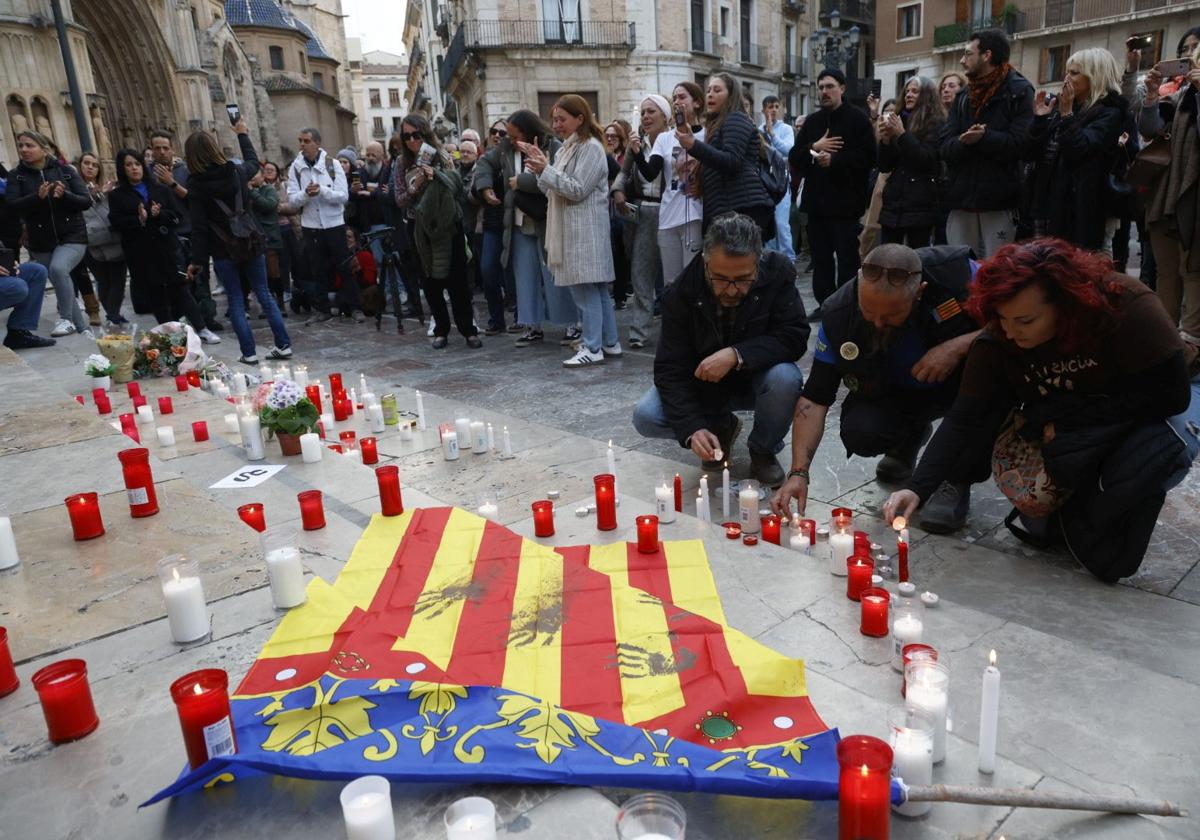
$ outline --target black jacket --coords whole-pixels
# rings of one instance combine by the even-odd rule
[[[1030,215],[1037,233],[1058,236],[1087,249],[1096,250],[1104,246],[1105,223],[1114,202],[1107,182],[1124,153],[1117,142],[1128,120],[1128,104],[1119,94],[1111,92],[1089,108],[1078,107],[1071,117],[1065,119],[1057,112],[1035,118],[1024,152],[1025,158],[1035,162],[1030,188],[1031,198]]]
[[[952,104],[940,136],[941,156],[947,167],[946,203],[949,208],[979,211],[1015,209],[1020,201],[1019,160],[1033,121],[1033,86],[1013,68],[999,89],[976,117],[971,108],[967,89],[962,90]],[[980,141],[972,145],[964,145],[958,137],[976,122],[986,125],[988,129]]]
[[[215,203],[218,199],[234,213],[237,193],[241,190],[244,210],[252,210],[252,199],[247,184],[258,172],[259,162],[249,136],[241,133],[238,137],[243,161],[240,165],[228,160],[224,165],[203,172],[190,174],[188,204],[192,226],[191,264],[206,266],[210,257],[217,259],[229,259],[230,255],[222,236],[231,237],[228,214]]]
[[[870,195],[869,182],[870,173],[876,162],[876,142],[869,118],[862,110],[844,100],[842,105],[834,110],[820,109],[807,118],[789,155],[789,164],[804,181],[800,210],[825,217],[856,220],[864,214]],[[841,137],[844,144],[842,150],[833,154],[829,168],[819,166],[810,154],[811,146],[828,131],[831,136]]]
[[[739,110],[729,114],[715,133],[695,142],[690,155],[700,162],[701,186],[704,202],[704,219],[710,219],[731,211],[743,212],[756,207],[771,207],[772,203],[759,175],[761,139],[751,119]],[[619,172],[613,173],[610,162],[610,184]]]
[[[91,208],[91,198],[81,177],[74,168],[47,156],[43,169],[38,170],[21,163],[8,176],[6,202],[23,220],[28,234],[28,247],[31,252],[49,252],[61,244],[87,244],[86,224],[82,211]],[[43,182],[65,183],[65,194],[60,198],[38,198],[38,189]]]
[[[23,230],[19,214],[4,200],[0,199],[0,247],[4,247],[14,251],[18,251]],[[0,163],[0,181],[4,182],[5,193],[7,190],[7,183],[11,173]]]
[[[357,174],[360,178],[361,188],[365,190],[368,183],[375,183],[379,186],[370,196],[357,196],[352,191],[350,200],[356,209],[354,222],[356,227],[363,232],[368,232],[372,226],[391,224],[389,208],[392,204],[389,197],[381,191],[391,183],[391,168],[388,162],[383,161],[378,175],[372,179],[368,174],[364,165],[352,169],[352,175]]]
[[[897,138],[878,146],[878,168],[881,173],[891,173],[883,191],[879,222],[884,227],[903,228],[935,225],[939,219],[939,181],[941,170],[938,146],[939,125],[928,126],[919,137],[912,130],[907,130]]]
[[[804,307],[795,287],[796,275],[792,263],[779,252],[767,251],[760,261],[757,280],[736,310],[731,345],[724,343],[718,317],[718,304],[709,287],[702,255],[697,255],[662,297],[662,334],[655,357],[654,382],[677,439],[684,447],[692,434],[708,426],[706,417],[728,411],[730,396],[749,390],[751,375],[780,363],[796,362],[804,355],[810,330]],[[743,370],[731,371],[721,382],[703,382],[693,375],[698,364],[706,357],[728,346],[734,346],[743,360]]]
[[[127,184],[120,183],[109,193],[109,221],[112,228],[120,234],[123,252],[129,264],[132,294],[136,284],[139,288],[154,285],[186,282],[186,276],[178,271],[178,241],[176,230],[179,219],[170,189],[157,183],[147,182],[149,203],[159,203],[162,208],[159,217],[148,216],[144,224],[139,220],[138,207],[143,203],[140,194]],[[139,304],[134,293],[135,311],[144,315],[150,308],[138,308]]]

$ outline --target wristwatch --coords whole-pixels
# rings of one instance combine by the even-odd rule
[[[735,354],[737,361],[735,369],[741,371],[744,365],[744,361],[742,356],[739,350],[735,347],[731,347],[731,348]]]

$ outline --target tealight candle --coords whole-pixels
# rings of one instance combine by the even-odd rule
[[[379,457],[378,458],[377,441],[375,437],[363,437],[359,443],[362,463],[365,465],[372,465],[378,463]]]
[[[303,463],[315,463],[321,461],[321,445],[319,436],[313,432],[302,434],[299,438]]]
[[[238,507],[237,512],[242,521],[260,533],[266,530],[265,515],[265,511],[262,503],[249,503]]]
[[[156,428],[156,433],[158,440],[160,446],[167,447],[171,447],[175,445],[176,441],[174,431],[172,426],[161,426]]]
[[[893,751],[884,741],[869,736],[853,735],[844,738],[837,744],[837,758],[839,766],[838,796],[839,800],[839,840],[886,840],[889,836],[891,774],[893,761]]]
[[[486,493],[481,496],[480,503],[476,509],[477,514],[487,520],[498,522],[498,503],[493,493]]]
[[[382,515],[388,517],[400,515],[404,511],[399,478],[399,468],[393,464],[376,468],[376,474]]]
[[[930,591],[926,591],[921,594],[920,598],[923,604],[927,607],[933,607],[937,605],[940,599],[938,595]]]
[[[297,497],[301,513],[302,523],[304,530],[318,530],[324,528],[326,524],[323,507],[322,494],[319,490],[309,490],[299,493]]]
[[[228,692],[228,674],[222,669],[203,669],[182,676],[171,684],[170,693],[176,707],[189,764],[193,771],[211,759],[237,753],[236,735],[233,727]]]
[[[209,434],[206,421],[196,421],[191,424],[194,442],[203,442],[209,440]]]
[[[139,518],[154,515],[159,511],[152,473],[149,463],[149,450],[144,448],[125,449],[117,454],[122,466],[122,471],[132,518]]]
[[[159,413],[164,415],[173,413],[173,403],[171,397],[167,396],[158,397]]]
[[[599,530],[613,530],[617,528],[615,490],[615,477],[610,474],[602,474],[594,477],[595,499],[597,518],[597,526]]]
[[[876,637],[884,637],[888,635],[888,607],[890,596],[887,590],[875,587],[868,587],[860,592],[861,617],[860,622],[860,631],[862,635]]]
[[[104,535],[105,529],[102,520],[98,502],[98,494],[94,492],[89,492],[69,496],[64,500],[69,516],[72,527],[74,541],[86,541]],[[0,525],[1,533],[4,525]],[[4,567],[0,561],[0,568]],[[0,542],[4,537],[0,536]],[[11,536],[11,525],[9,531]]]
[[[272,602],[276,609],[289,609],[306,602],[306,592],[300,552],[296,545],[296,532],[293,527],[278,526],[262,532],[260,541],[267,569]]]
[[[649,554],[657,553],[659,549],[658,527],[659,521],[657,516],[649,515],[643,515],[636,518],[638,553]]]
[[[532,503],[532,510],[535,536],[540,538],[549,537],[555,535],[554,518],[554,506],[552,500],[540,500]]]
[[[96,729],[98,721],[87,677],[87,666],[83,659],[67,659],[50,664],[35,672],[31,680],[39,698],[51,742],[58,744],[80,739]]]
[[[189,384],[187,375],[178,375],[174,377],[176,387],[178,392],[187,392]]]
[[[774,514],[759,517],[762,531],[762,539],[767,542],[780,545],[781,533],[781,520],[779,516]]]
[[[655,487],[656,511],[659,521],[663,523],[671,523],[675,521],[676,517],[676,513],[674,505],[674,495],[671,487],[665,481]]]
[[[195,641],[208,635],[210,627],[205,598],[196,562],[181,555],[168,555],[158,561],[157,568],[167,612],[168,623],[173,641],[181,644]]]
[[[741,526],[739,522],[728,521],[723,523],[721,527],[725,530],[725,534],[728,539],[735,540],[741,537]]]
[[[870,587],[875,563],[869,558],[860,556],[854,556],[847,559],[847,581],[846,594],[848,599],[859,602],[862,591]]]
[[[495,814],[495,807],[491,801],[482,797],[468,797],[455,801],[447,810],[444,817],[447,840],[494,840],[497,836]]]

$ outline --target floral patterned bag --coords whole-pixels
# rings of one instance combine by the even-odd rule
[[[1031,517],[1043,518],[1058,510],[1066,501],[1067,491],[1056,486],[1052,477],[1046,472],[1041,443],[1028,441],[1017,434],[1025,420],[1021,415],[1014,413],[1009,416],[998,435],[993,449],[992,464],[994,480],[1001,491],[1021,513]]]

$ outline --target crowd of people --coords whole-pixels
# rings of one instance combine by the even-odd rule
[[[632,422],[642,435],[677,439],[712,470],[727,462],[743,425],[734,411],[755,413],[748,443],[753,478],[777,490],[771,502],[780,513],[806,509],[811,466],[831,409],[845,390],[838,424],[847,453],[878,458],[877,478],[901,487],[884,506],[888,516],[920,514],[927,531],[953,532],[967,521],[971,485],[991,473],[1015,507],[1008,526],[1023,539],[1089,547],[1091,569],[1106,580],[1130,574],[1140,560],[1166,490],[1179,481],[1198,450],[1196,378],[1200,331],[1200,32],[1197,27],[1179,41],[1175,76],[1165,79],[1157,66],[1139,78],[1142,55],[1132,39],[1123,60],[1098,47],[1071,54],[1061,84],[1040,92],[1011,65],[1009,38],[998,29],[971,33],[955,73],[908,79],[897,100],[851,103],[842,71],[830,66],[817,73],[818,110],[787,125],[777,96],[762,100],[760,122],[737,79],[724,72],[641,98],[634,121],[599,122],[584,96],[561,95],[546,120],[527,108],[449,141],[421,114],[409,114],[389,142],[327,152],[317,127],[299,131],[297,156],[286,166],[258,158],[243,123],[235,125],[240,149],[229,155],[204,131],[188,136],[180,156],[169,133],[156,132],[145,151],[121,150],[111,165],[88,153],[69,165],[45,137],[27,130],[16,137],[20,163],[2,174],[1,253],[28,249],[30,262],[0,259],[0,302],[12,307],[5,344],[19,349],[47,344],[34,330],[46,282],[55,290],[58,319],[51,336],[86,335],[102,321],[123,329],[126,275],[133,314],[189,322],[206,343],[221,341],[208,268],[222,285],[243,364],[259,360],[249,319],[251,293],[274,338],[268,358],[291,356],[288,309],[311,324],[393,316],[425,323],[434,350],[448,347],[452,325],[470,349],[509,333],[518,349],[544,343],[546,325],[560,329],[566,368],[593,367],[624,353],[615,311],[628,308],[627,347],[655,346],[654,383],[637,405]],[[797,288],[797,263],[809,258],[816,309],[807,313]],[[1134,226],[1141,250],[1139,279],[1125,273]],[[809,379],[799,372],[814,322],[819,324]],[[790,473],[776,458],[792,434]],[[476,320],[474,291],[484,294],[486,321]]]

